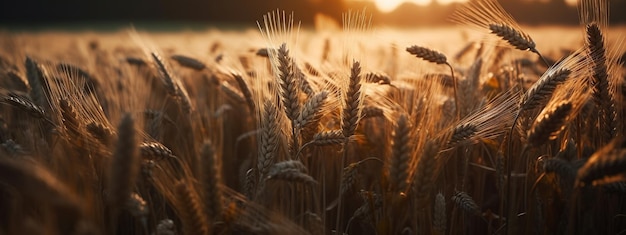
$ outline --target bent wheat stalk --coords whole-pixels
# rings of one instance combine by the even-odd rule
[[[454,75],[454,71],[453,67],[449,64],[445,55],[437,51],[424,47],[414,45],[410,47],[406,48],[406,51],[413,55],[417,57],[425,60],[432,63],[439,64],[444,64],[448,66],[450,70],[453,81],[453,89],[455,99],[456,119],[460,119],[460,114],[459,97],[457,89],[457,80]]]

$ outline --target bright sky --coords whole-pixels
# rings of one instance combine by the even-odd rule
[[[405,2],[412,2],[419,5],[425,5],[429,4],[431,0],[372,0],[374,1],[376,6],[380,11],[384,12],[388,12],[392,11],[398,6]]]
[[[430,4],[431,1],[436,1],[434,0],[365,0],[368,1],[374,1],[376,6],[380,11],[385,12],[390,12],[403,3],[407,2],[411,2],[414,3],[418,5],[426,5]],[[455,2],[464,2],[468,0],[436,0],[438,3],[443,4],[447,4]],[[566,0],[567,3],[572,5],[576,4],[577,0]]]

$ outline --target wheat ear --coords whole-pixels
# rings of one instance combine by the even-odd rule
[[[471,196],[470,196],[465,192],[459,191],[455,193],[455,194],[451,199],[458,207],[469,213],[473,215],[480,216],[481,212],[480,208],[476,203]]]
[[[463,123],[456,126],[452,129],[450,140],[446,143],[448,147],[452,147],[465,142],[469,140],[474,136],[475,136],[478,130],[476,126],[477,125],[475,125],[471,123]]]
[[[92,121],[86,125],[86,129],[88,133],[94,137],[105,146],[109,146],[112,142],[113,137],[114,133],[112,130],[103,124],[98,122]]]
[[[563,103],[555,105],[555,107],[548,110],[544,109],[537,119],[536,119],[528,133],[527,141],[530,146],[539,146],[545,144],[549,140],[555,139],[562,129],[563,130],[565,127],[566,121],[573,109],[573,104],[570,102],[563,102]]]
[[[182,224],[184,234],[190,234],[205,235],[209,234],[209,221],[203,211],[201,202],[197,193],[187,181],[180,181],[175,185],[175,189],[178,205],[178,211]]]
[[[360,118],[361,106],[361,83],[360,85],[361,77],[361,67],[359,61],[354,61],[352,65],[350,78],[349,79],[349,84],[347,88],[347,92],[345,94],[345,105],[342,112],[342,130],[343,136],[347,139],[353,135],[357,127]]]
[[[301,112],[299,112],[299,115],[295,122],[295,128],[302,129],[306,126],[310,124],[311,125],[317,124],[317,122],[321,116],[321,111],[323,110],[323,106],[330,92],[325,91],[321,91],[310,98],[305,104],[302,108]]]
[[[177,55],[172,55],[170,58],[179,63],[181,66],[193,69],[193,70],[200,71],[204,70],[206,67],[206,65],[200,61],[194,58],[188,56],[182,55]]]
[[[277,122],[278,114],[276,108],[269,100],[264,103],[264,111],[262,119],[261,127],[262,129],[260,133],[259,141],[259,149],[257,159],[257,169],[259,173],[260,180],[268,173],[269,167],[273,164],[278,147],[279,136],[278,135],[279,131]]]
[[[488,29],[491,33],[496,35],[513,47],[520,50],[528,50],[538,55],[544,62],[548,66],[550,66],[549,62],[543,57],[536,48],[535,43],[529,35],[525,33],[509,13],[505,11],[499,3],[495,0],[470,0],[469,2],[461,6],[452,16],[452,20],[459,23],[477,27],[483,29]]]
[[[626,168],[626,142],[623,137],[620,136],[615,138],[609,143],[601,148],[592,155],[587,161],[578,171],[576,185],[580,187],[600,179],[618,174],[623,173]]]
[[[453,85],[454,93],[456,113],[457,121],[460,117],[460,111],[458,89],[458,83],[454,75],[454,71],[453,67],[449,64],[445,55],[437,51],[424,47],[414,45],[410,47],[406,48],[406,51],[413,55],[417,57],[425,60],[432,63],[439,64],[444,64],[448,66],[450,70],[453,81],[454,87]]]
[[[435,198],[433,226],[435,231],[439,234],[445,234],[447,229],[447,225],[446,219],[447,221],[446,212],[446,206],[445,197],[442,193],[438,193]]]
[[[49,77],[48,73],[45,67],[29,57],[27,57],[25,62],[26,72],[27,79],[31,88],[29,95],[30,97],[37,106],[43,107],[47,105],[47,94],[49,87],[48,81]]]
[[[300,154],[307,146],[312,145],[321,146],[338,145],[344,143],[346,140],[343,135],[343,134],[342,130],[330,130],[332,131],[327,131],[319,132],[313,135],[312,140],[302,145],[296,154],[296,156],[298,159]]]
[[[615,99],[611,93],[609,81],[609,75],[607,67],[606,49],[605,48],[604,36],[598,24],[594,22],[589,24],[586,26],[587,44],[592,63],[592,78],[591,82],[594,88],[593,93],[593,97],[599,112],[599,128],[602,134],[602,143],[611,139],[615,136],[617,129],[617,116],[615,104]]]
[[[245,100],[250,112],[254,112],[255,105],[252,94],[249,88],[249,87],[241,74],[236,73],[232,73],[232,75],[237,83]]]
[[[297,119],[300,109],[300,104],[298,100],[298,90],[299,86],[295,77],[295,72],[293,68],[293,60],[289,55],[289,51],[284,42],[280,47],[277,54],[279,75],[278,76],[279,91],[282,105],[284,106],[286,115],[292,122]]]
[[[317,184],[317,181],[309,175],[308,176],[306,167],[300,161],[296,160],[289,160],[274,164],[270,169],[267,175],[266,179],[270,180],[274,179],[279,180],[283,180],[291,182],[297,182],[307,184]]]
[[[109,171],[109,176],[107,184],[109,190],[108,197],[108,202],[113,206],[119,208],[123,205],[129,196],[130,196],[140,169],[140,163],[138,153],[138,147],[136,133],[134,126],[134,121],[130,114],[125,114],[118,127],[118,138],[116,147],[112,158],[112,162]]]
[[[29,101],[28,97],[21,96],[15,93],[11,92],[2,100],[8,104],[24,111],[33,117],[39,119],[46,119],[46,116],[44,110],[39,106],[30,100]]]
[[[160,75],[161,80],[169,95],[173,96],[177,96],[178,95],[177,88],[171,73],[167,66],[165,61],[162,58],[157,52],[151,52],[150,54],[157,69],[161,76]]]
[[[402,114],[398,117],[398,121],[392,135],[392,153],[389,166],[389,177],[392,190],[399,192],[404,192],[407,188],[407,184],[409,172],[409,166],[412,152],[411,141],[411,127],[408,118],[406,114]]]
[[[436,169],[436,159],[439,153],[440,148],[438,144],[434,141],[427,141],[424,145],[422,150],[421,155],[417,163],[416,169],[413,178],[412,189],[416,196],[417,202],[419,208],[423,208],[428,205],[430,200],[431,192],[434,188],[434,180]]]
[[[207,141],[203,145],[200,155],[202,164],[203,170],[202,184],[204,189],[204,200],[206,204],[206,212],[209,218],[216,219],[221,217],[222,211],[222,194],[219,188],[221,179],[219,168],[216,161],[216,157],[215,152],[211,143]]]
[[[139,149],[140,155],[143,159],[148,160],[154,160],[159,161],[163,160],[176,158],[175,156],[169,148],[158,142],[144,142],[139,145]]]

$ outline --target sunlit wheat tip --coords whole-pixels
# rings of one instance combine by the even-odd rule
[[[325,101],[329,94],[329,92],[325,91],[321,91],[309,99],[304,105],[301,112],[300,112],[298,117],[295,122],[295,128],[302,128],[310,123],[314,122],[318,119],[320,115],[323,110],[323,106]]]
[[[425,47],[417,46],[406,47],[406,51],[415,56],[418,58],[420,58],[432,63],[441,64],[445,64],[447,63],[447,59],[445,55],[439,52]]]
[[[347,92],[345,94],[345,105],[342,112],[342,132],[345,138],[348,138],[353,135],[357,127],[360,117],[362,101],[361,98],[361,67],[359,61],[354,61],[352,66],[349,80],[349,84],[347,88]]]
[[[564,102],[549,110],[544,110],[535,121],[532,126],[528,133],[528,143],[532,146],[539,146],[546,143],[549,140],[556,138],[556,136],[563,129],[566,122],[568,116],[572,110],[573,106],[571,102]]]
[[[160,143],[156,142],[144,142],[139,145],[140,154],[143,159],[154,160],[165,160],[169,158],[175,158],[175,157],[170,149]]]
[[[535,46],[535,42],[528,36],[507,25],[499,24],[489,24],[489,28],[491,32],[497,35],[517,49],[522,50],[528,50],[536,52]]]

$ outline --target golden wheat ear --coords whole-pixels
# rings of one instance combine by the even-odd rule
[[[460,119],[460,111],[458,89],[458,84],[457,80],[454,75],[454,70],[448,61],[446,56],[442,53],[425,47],[419,46],[413,46],[406,48],[406,50],[410,54],[429,62],[437,64],[444,64],[448,66],[450,70],[453,81],[454,95],[455,100],[456,118],[457,120]]]
[[[483,30],[488,29],[489,33],[497,36],[515,49],[522,50],[528,50],[538,55],[548,67],[549,63],[536,48],[536,45],[532,38],[526,33],[521,28],[509,13],[504,10],[497,0],[470,0],[469,2],[462,5],[453,13],[451,20],[458,23],[475,27]]]
[[[626,166],[626,142],[622,136],[614,138],[610,143],[604,146],[594,153],[578,171],[576,182],[576,186],[580,187],[595,183],[602,184],[604,180],[608,180],[610,183],[610,178],[613,177],[618,176],[621,182],[623,179],[623,173]]]
[[[108,204],[115,208],[121,208],[131,195],[140,169],[140,165],[139,152],[134,122],[133,118],[128,114],[122,118],[118,128],[118,137],[117,144],[114,151],[111,164],[109,168],[109,177],[107,183],[108,192],[107,199]]]

